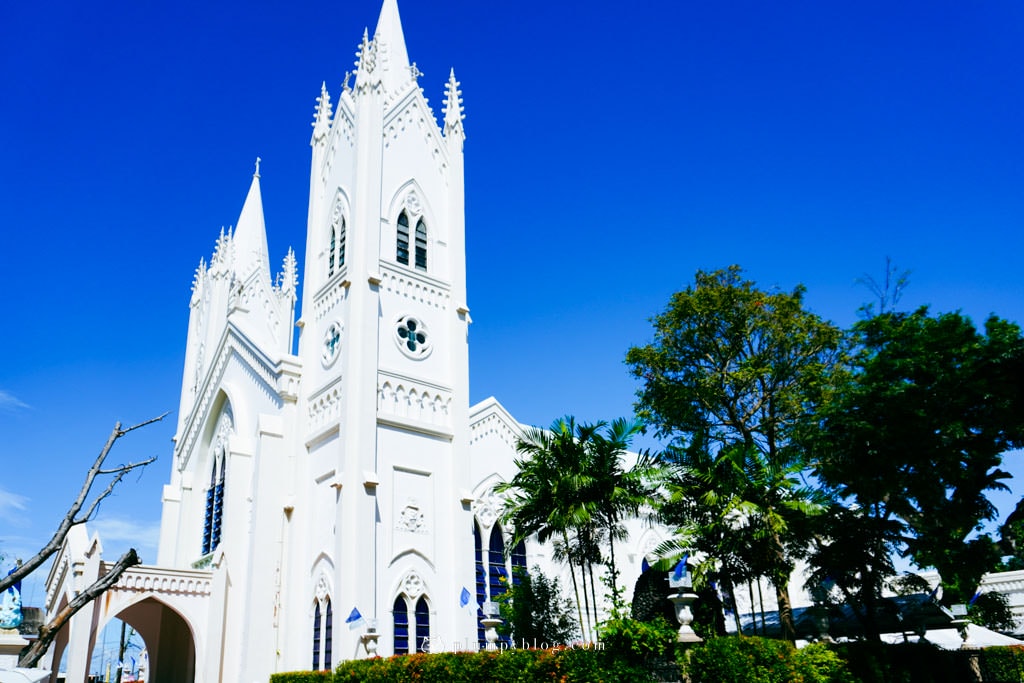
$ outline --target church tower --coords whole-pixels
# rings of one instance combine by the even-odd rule
[[[353,74],[347,74],[335,106],[324,86],[317,101],[313,126],[308,225],[299,348],[303,374],[299,413],[304,446],[297,489],[304,492],[289,520],[290,533],[304,553],[292,554],[289,585],[308,586],[301,639],[313,638],[314,665],[364,656],[363,644],[375,626],[380,654],[429,650],[429,642],[475,642],[476,626],[473,610],[459,608],[463,588],[473,585],[473,544],[468,454],[468,310],[466,298],[462,104],[454,71],[449,78],[440,127],[417,81],[421,74],[409,60],[396,0],[385,0],[373,36],[364,31]],[[346,618],[354,628],[334,629],[332,644],[326,631]]]

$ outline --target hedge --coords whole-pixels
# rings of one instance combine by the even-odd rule
[[[655,680],[644,668],[632,665],[602,650],[578,648],[559,648],[544,650],[516,649],[487,652],[418,654],[349,661],[341,663],[332,675],[327,672],[296,672],[272,675],[270,683],[300,683],[334,681],[398,682],[415,680],[424,683],[446,683],[488,681],[500,681],[512,683],[536,683],[540,681],[558,681],[562,683],[638,683]]]

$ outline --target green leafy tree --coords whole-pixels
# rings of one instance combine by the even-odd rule
[[[721,560],[738,550],[717,545],[716,538],[728,544],[729,530],[738,523],[746,528],[744,537],[753,541],[758,557],[746,558],[745,567],[769,578],[775,587],[784,637],[796,638],[787,586],[806,517],[821,509],[799,477],[807,459],[793,437],[799,421],[820,399],[829,372],[841,357],[842,331],[804,308],[802,285],[789,292],[763,290],[744,278],[738,266],[714,272],[697,271],[695,284],[673,295],[666,310],[654,318],[654,343],[629,349],[626,361],[642,383],[636,406],[639,417],[655,427],[660,436],[669,437],[685,479],[679,492],[710,504],[717,519],[696,518],[691,526],[715,551],[710,554]],[[728,471],[725,485],[716,476]]]
[[[516,568],[517,584],[513,585],[500,599],[500,613],[505,622],[500,629],[503,635],[511,635],[517,647],[550,647],[570,643],[578,633],[572,614],[572,604],[562,594],[558,579],[548,579],[536,565],[528,572]]]
[[[821,407],[807,433],[818,455],[816,474],[845,504],[831,518],[815,560],[821,578],[832,578],[866,617],[880,594],[883,576],[893,571],[889,557],[894,551],[910,556],[919,567],[934,566],[941,574],[944,604],[969,601],[983,574],[996,566],[1000,552],[991,537],[977,534],[983,523],[997,514],[986,493],[1006,486],[1001,482],[1010,475],[1000,469],[1002,453],[1022,445],[1021,373],[1024,345],[1018,326],[990,316],[982,333],[962,313],[931,314],[923,307],[911,313],[889,311],[861,320],[852,328],[857,348],[850,373]]]

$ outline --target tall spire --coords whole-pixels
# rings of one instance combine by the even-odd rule
[[[244,277],[261,265],[269,272],[268,249],[259,178],[259,168],[260,158],[257,156],[255,172],[233,234],[235,262],[237,275]]]
[[[379,53],[378,57],[383,63],[383,71],[382,78],[386,91],[392,92],[404,85],[412,78],[412,74],[397,4],[397,0],[384,0],[374,35],[374,40],[377,44]]]

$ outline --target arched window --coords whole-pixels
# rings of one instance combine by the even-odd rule
[[[421,219],[417,223],[415,237],[415,268],[422,270],[427,270],[427,236],[425,222]]]
[[[324,601],[324,606],[321,610],[321,601],[316,600],[313,619],[313,661],[312,670],[321,670],[321,660],[323,664],[323,670],[330,670],[332,665],[333,615],[331,601],[328,596]]]
[[[485,616],[482,610],[482,606],[487,600],[487,575],[484,563],[482,548],[481,533],[478,525],[475,520],[473,524],[475,559],[475,582],[477,609],[477,634],[480,649],[486,648],[485,631],[481,621]]]
[[[345,265],[346,253],[346,223],[344,217],[341,217],[339,225],[338,244],[337,261],[339,269]]]
[[[337,234],[336,229],[332,224],[330,234],[330,239],[328,259],[328,275],[329,277],[333,275],[335,270],[335,258]]]
[[[416,635],[415,652],[425,652],[429,651],[430,624],[429,623],[429,607],[427,602],[425,596],[421,596],[416,603],[415,614],[416,625],[415,630]]]
[[[498,598],[506,592],[508,587],[507,579],[508,579],[504,555],[504,541],[500,527],[496,524],[492,529],[490,536],[488,559],[489,569],[489,578],[490,598],[492,602],[496,602]]]
[[[206,493],[201,554],[206,555],[218,547],[221,539],[225,478],[225,459],[221,451],[215,458],[211,470],[210,483]]]
[[[526,551],[524,541],[520,540],[514,547],[510,557],[511,561],[512,579],[513,585],[519,585],[522,574],[526,573],[527,565]]]
[[[320,659],[322,643],[321,633],[321,626],[322,616],[319,601],[317,601],[315,605],[313,627],[313,653],[312,670],[320,670]]]
[[[393,606],[393,618],[394,626],[393,630],[394,646],[394,655],[408,654],[409,650],[409,619],[407,603],[403,595],[396,596]]]
[[[404,211],[398,216],[397,225],[396,259],[400,264],[409,265],[409,219]]]

